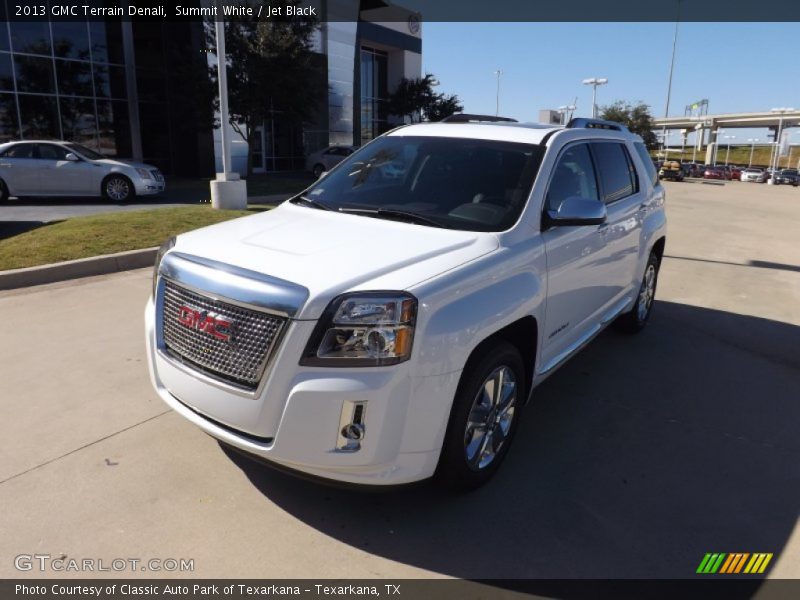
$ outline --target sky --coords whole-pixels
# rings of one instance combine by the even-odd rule
[[[539,109],[554,109],[578,101],[575,116],[591,116],[592,88],[580,83],[588,77],[607,77],[608,84],[597,88],[598,106],[618,100],[646,102],[656,118],[664,115],[675,23],[449,23],[427,22],[423,26],[423,72],[433,73],[440,82],[439,92],[458,94],[467,113],[495,114],[497,78],[494,72],[501,68],[500,114],[524,121],[537,121]],[[800,107],[800,23],[681,23],[679,27],[669,116],[682,116],[686,105],[704,98],[709,99],[709,113],[763,111],[778,107]],[[737,138],[760,137],[766,141],[765,130],[736,130]],[[796,129],[791,141],[800,144],[800,129]]]

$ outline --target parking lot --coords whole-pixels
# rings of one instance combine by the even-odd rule
[[[165,408],[149,385],[145,362],[142,314],[152,281],[148,269],[0,294],[0,312],[5,315],[0,356],[2,419],[0,457],[0,577],[28,576],[13,567],[16,555],[40,553],[78,558],[194,559],[194,577],[239,577],[690,578],[706,552],[773,552],[770,577],[800,577],[800,534],[797,499],[800,495],[800,262],[800,189],[734,182],[721,185],[667,182],[669,233],[653,318],[645,332],[632,338],[608,330],[537,390],[503,470],[486,487],[468,495],[452,496],[426,486],[384,495],[330,489],[289,477],[225,453],[215,441]]]

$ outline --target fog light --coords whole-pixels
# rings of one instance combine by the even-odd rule
[[[336,450],[343,452],[354,452],[360,450],[362,442],[366,434],[365,421],[366,402],[352,401],[345,401],[342,407],[337,438]]]

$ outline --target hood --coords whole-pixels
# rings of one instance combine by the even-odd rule
[[[112,166],[124,166],[136,168],[143,168],[149,170],[157,170],[157,167],[148,164],[127,159],[104,158],[96,160],[92,162]]]
[[[176,251],[218,261],[262,273],[301,285],[309,290],[309,300],[296,317],[300,319],[317,319],[334,296],[348,291],[365,290],[409,290],[416,284],[494,251],[499,246],[497,238],[493,233],[457,231],[297,206],[287,202],[270,211],[214,225],[179,236],[175,247]]]

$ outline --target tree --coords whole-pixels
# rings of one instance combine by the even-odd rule
[[[655,149],[658,144],[657,138],[653,130],[654,127],[652,115],[650,113],[650,107],[642,101],[632,104],[621,100],[617,100],[613,104],[601,107],[600,114],[601,119],[619,122],[627,126],[631,132],[639,135],[643,139],[645,144],[648,149]]]
[[[453,95],[445,96],[443,93],[435,96],[433,100],[428,105],[424,110],[426,117],[428,121],[440,121],[453,114],[463,111],[463,105],[461,104],[457,95]]]
[[[287,119],[302,123],[311,119],[317,111],[327,90],[320,62],[313,51],[312,36],[319,24],[316,19],[303,16],[274,20],[231,20],[226,23],[226,51],[228,59],[227,75],[229,102],[229,116],[232,127],[248,144],[248,173],[251,167],[251,155],[254,145],[256,129],[277,112]],[[206,23],[210,50],[214,49],[213,20]]]
[[[459,102],[458,96],[454,95],[437,94],[432,90],[437,79],[431,74],[426,74],[423,78],[401,79],[396,89],[390,96],[388,102],[388,110],[390,114],[402,117],[409,117],[412,122],[418,122],[424,119],[430,121],[439,121],[450,115],[463,110],[463,106]]]

